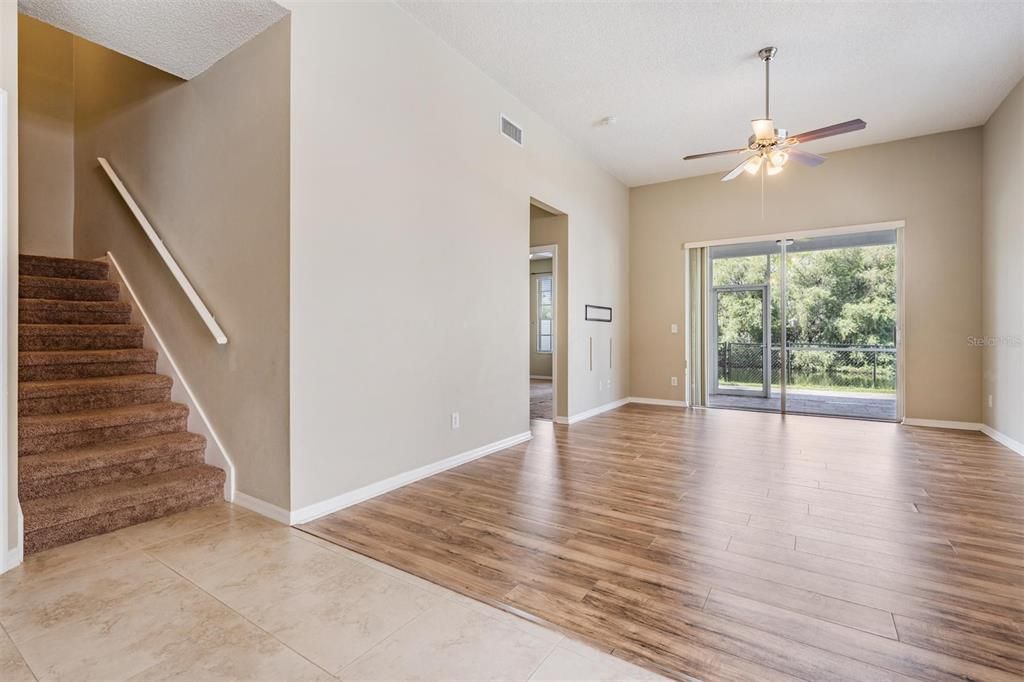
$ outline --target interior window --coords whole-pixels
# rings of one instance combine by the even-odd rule
[[[539,276],[536,281],[537,291],[537,304],[536,308],[537,314],[536,326],[537,332],[536,350],[540,353],[551,353],[553,348],[553,321],[552,276]]]

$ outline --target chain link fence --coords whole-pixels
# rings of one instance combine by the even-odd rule
[[[896,348],[884,346],[862,346],[827,344],[788,344],[787,386],[824,390],[846,390],[858,392],[894,393],[896,385]],[[720,386],[762,386],[763,358],[764,349],[760,343],[722,342],[718,348],[718,382]],[[771,347],[772,385],[780,385],[781,346]]]

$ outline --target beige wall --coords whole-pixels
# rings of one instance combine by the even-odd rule
[[[92,43],[75,38],[76,202],[75,256],[93,259],[112,250],[235,464],[237,490],[282,507],[289,506],[288,322],[289,212],[289,26],[287,17],[189,82],[181,80]],[[228,345],[218,346],[96,162],[98,155],[108,158],[230,339]]]
[[[1024,443],[1024,301],[1024,81],[1020,81],[983,128],[983,171],[982,302],[983,334],[995,342],[983,348],[982,418],[985,424],[1019,442]],[[988,407],[988,396],[992,396],[992,407]]]
[[[584,158],[576,148],[400,8],[392,4],[303,2],[291,0],[281,3],[292,10],[292,245],[291,255],[292,505],[303,507],[529,430],[527,360],[521,344],[528,331],[526,256],[529,244],[528,202],[532,196],[571,215],[570,304],[580,303],[570,314],[581,319],[584,301],[624,306],[628,295],[628,190]],[[613,329],[622,339],[613,390],[599,390],[596,375],[583,375],[569,387],[570,407],[582,411],[626,394],[628,377],[627,319]],[[498,134],[498,116],[503,112],[526,129],[523,149]],[[570,363],[585,364],[584,341],[569,348]],[[461,429],[449,429],[452,411],[461,412]]]
[[[531,376],[552,377],[552,365],[553,353],[545,353],[537,352],[536,336],[537,294],[536,283],[538,275],[552,274],[552,259],[533,259],[529,261],[529,268],[531,273],[529,294],[530,306],[530,312],[529,316],[530,324],[529,346],[530,362],[529,372]],[[556,343],[558,335],[556,328],[555,333]]]
[[[6,259],[0,259],[1,276],[5,278],[7,307],[3,346],[6,351],[6,370],[3,374],[6,411],[4,440],[0,465],[6,467],[6,485],[4,489],[2,511],[3,536],[8,541],[0,544],[0,550],[12,549],[21,542],[18,530],[19,507],[17,499],[17,347],[15,332],[18,318],[18,255],[19,251],[18,218],[18,26],[17,3],[3,1],[0,5],[0,89],[6,91],[8,109],[6,158],[0,159],[4,166],[5,185],[1,209],[5,209],[6,247]]]
[[[684,334],[670,334],[671,323],[683,324],[683,243],[903,219],[907,222],[904,237],[906,394],[905,415],[910,418],[979,422],[981,354],[967,339],[981,331],[981,129],[968,129],[828,154],[829,161],[819,168],[792,167],[768,181],[767,216],[761,219],[760,182],[747,178],[723,184],[718,174],[631,189],[631,246],[632,384],[634,396],[684,400]],[[680,376],[679,387],[670,387],[670,376]]]
[[[74,142],[73,35],[26,16],[19,14],[19,77],[21,94],[19,111],[20,125],[19,165],[20,244],[22,253],[63,257],[72,257],[74,220]]]
[[[530,226],[530,246],[557,245],[557,278],[555,290],[556,298],[556,336],[555,340],[557,361],[557,367],[553,367],[555,379],[555,417],[569,417],[569,397],[571,390],[569,379],[569,328],[571,312],[569,306],[570,273],[569,260],[571,253],[569,246],[569,217],[565,215],[550,215],[546,217],[531,217]],[[579,372],[586,368],[574,365],[574,374]]]

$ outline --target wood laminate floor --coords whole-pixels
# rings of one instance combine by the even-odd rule
[[[965,680],[1021,680],[1024,658],[1024,458],[979,433],[906,427],[891,424],[718,410],[687,410],[629,405],[568,427],[537,422],[532,440],[307,524],[302,529],[428,580],[549,625],[621,657],[674,677],[688,675],[705,680]]]

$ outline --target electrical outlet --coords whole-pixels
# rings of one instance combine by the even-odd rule
[[[451,412],[451,429],[454,430],[459,429],[461,425],[460,414],[459,412]]]
[[[672,334],[678,334],[678,324],[672,323],[674,324],[671,324],[670,330]]]
[[[988,401],[988,407],[991,408],[993,407],[993,397],[991,393],[990,395],[989,393],[987,403]]]
[[[673,376],[672,378],[671,376],[671,386],[678,386],[678,378]]]

